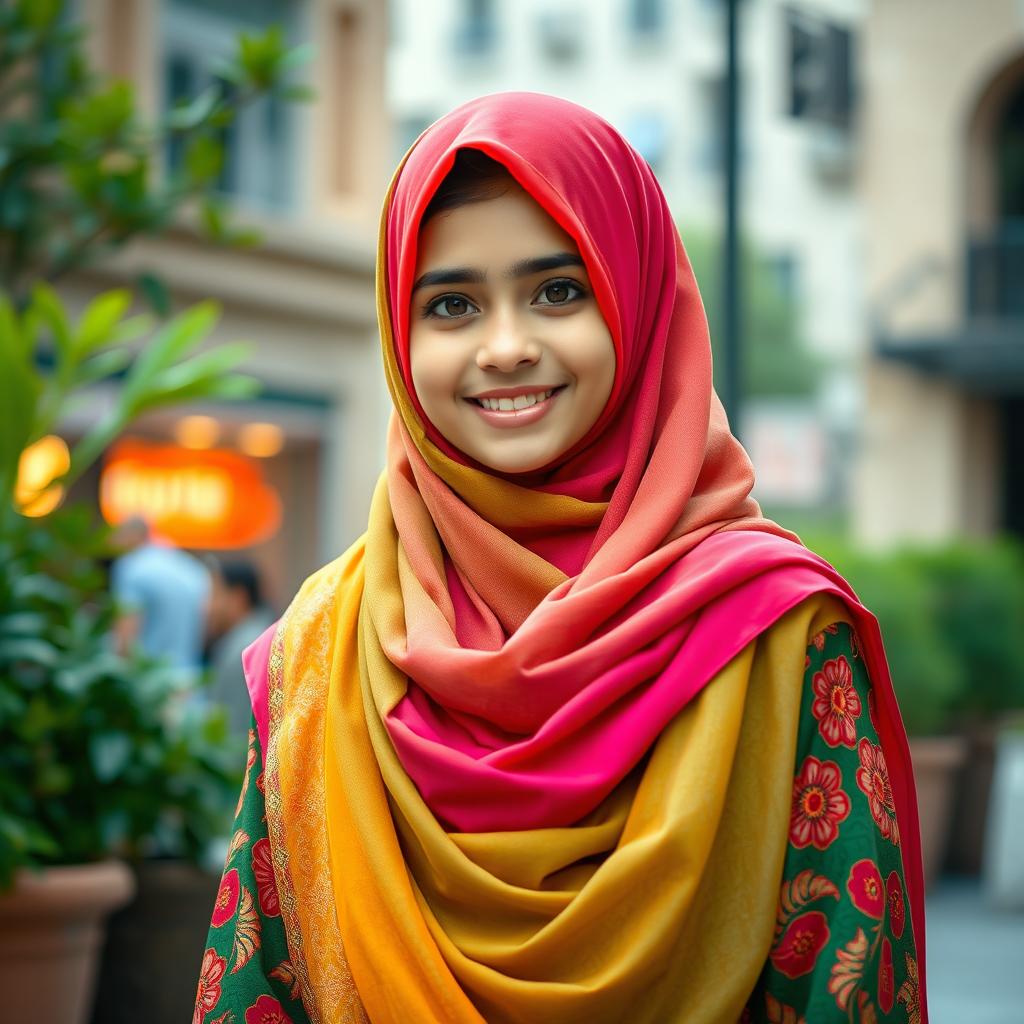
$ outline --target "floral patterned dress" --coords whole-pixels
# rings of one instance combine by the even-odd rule
[[[740,1020],[756,1024],[828,1024],[832,1022],[920,1024],[917,963],[902,865],[899,831],[886,767],[874,721],[873,697],[855,633],[846,623],[836,623],[813,638],[807,653],[789,836],[773,942],[762,973]],[[262,759],[255,733],[251,729],[247,766],[231,841],[202,964],[193,1024],[308,1024],[289,956],[272,868],[264,805]]]

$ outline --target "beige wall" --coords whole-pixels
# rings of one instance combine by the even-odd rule
[[[998,104],[1000,90],[1011,80],[1005,70],[1024,55],[1024,6],[1014,0],[965,3],[960,0],[874,0],[865,23],[862,72],[863,95],[861,188],[865,204],[869,306],[889,336],[943,334],[956,329],[963,321],[963,261],[968,225],[983,226],[989,203],[986,118]],[[954,386],[890,363],[873,361],[866,376],[865,429],[856,489],[854,519],[861,540],[878,546],[906,538],[936,541],[962,532],[987,533],[994,529],[998,430],[992,405],[959,392]]]

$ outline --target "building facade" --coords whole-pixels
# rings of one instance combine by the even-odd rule
[[[959,535],[986,536],[1003,531],[1024,534],[1024,49],[1024,6],[1014,0],[989,0],[978,6],[949,0],[875,0],[865,23],[862,191],[865,203],[870,334],[862,455],[856,494],[856,522],[861,539],[879,546],[906,540],[936,542]]]
[[[243,340],[252,346],[245,370],[263,381],[263,395],[250,402],[212,403],[144,417],[131,435],[152,445],[226,448],[247,458],[258,458],[258,467],[284,507],[281,527],[245,553],[260,565],[275,603],[285,603],[306,574],[341,551],[363,530],[371,492],[383,464],[384,430],[389,404],[380,371],[373,281],[377,219],[387,182],[390,134],[384,87],[387,6],[370,0],[257,0],[244,4],[216,0],[80,0],[78,12],[89,28],[89,44],[97,67],[133,83],[144,112],[157,117],[184,95],[195,95],[217,77],[217,62],[233,50],[238,33],[280,24],[291,44],[317,42],[303,79],[315,89],[316,100],[304,105],[262,100],[243,113],[225,138],[227,158],[218,186],[237,223],[259,229],[263,242],[254,248],[221,247],[205,240],[187,216],[165,237],[140,241],[65,288],[70,305],[82,304],[100,288],[137,281],[142,273],[155,273],[168,285],[176,308],[210,297],[222,304],[223,314],[211,342]],[[91,406],[72,417],[65,426],[72,434],[103,413],[104,394],[98,391]],[[273,443],[260,449],[244,443],[252,424],[268,424]],[[208,423],[202,437],[182,421],[198,414]],[[172,167],[177,155],[171,147],[162,157]]]

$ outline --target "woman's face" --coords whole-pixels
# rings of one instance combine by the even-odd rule
[[[483,465],[503,473],[528,473],[549,464],[583,438],[602,413],[611,391],[615,370],[614,348],[576,244],[522,188],[509,179],[507,191],[494,198],[473,202],[433,216],[421,229],[410,313],[411,375],[425,416],[452,445]]]

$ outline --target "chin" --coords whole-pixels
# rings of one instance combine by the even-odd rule
[[[558,454],[546,454],[532,458],[527,457],[516,459],[487,458],[487,453],[481,453],[471,455],[479,463],[492,471],[505,474],[525,474],[535,472],[542,469],[556,459]]]

